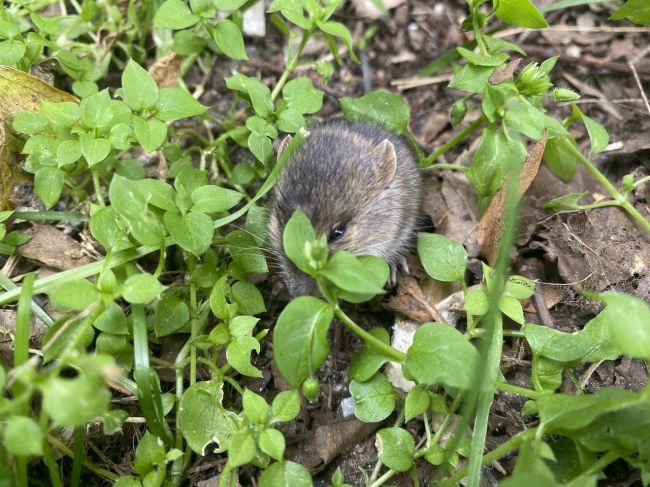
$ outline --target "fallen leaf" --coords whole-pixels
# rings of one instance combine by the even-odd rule
[[[496,260],[502,235],[507,192],[509,184],[506,176],[504,183],[492,199],[479,224],[477,235],[477,240],[482,249],[482,253],[487,259],[490,265],[493,265]],[[538,141],[532,147],[521,170],[518,192],[518,200],[521,198],[533,181],[538,171],[548,136],[549,135],[545,132],[544,136]]]
[[[181,74],[181,63],[183,58],[177,54],[171,53],[159,59],[155,63],[151,65],[148,71],[152,76],[160,88],[170,87],[176,85]]]

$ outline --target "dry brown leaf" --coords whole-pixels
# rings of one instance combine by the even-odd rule
[[[506,198],[508,187],[508,178],[506,178],[502,186],[492,199],[479,224],[477,236],[477,240],[482,249],[482,253],[487,259],[489,264],[493,265],[496,260],[502,235]],[[548,136],[549,135],[545,132],[544,136],[532,147],[521,170],[520,181],[518,191],[518,198],[519,200],[531,184],[535,177],[539,168]]]
[[[156,61],[148,70],[160,88],[170,87],[175,85],[180,77],[182,57],[175,53],[171,53]]]
[[[386,305],[386,308],[403,314],[413,321],[420,323],[435,321],[441,323],[445,322],[433,305],[431,305],[429,300],[418,284],[417,280],[409,276],[399,275],[398,280],[399,287],[396,295],[392,297]]]
[[[507,64],[505,68],[496,69],[490,76],[488,80],[491,84],[498,84],[508,79],[512,76],[522,60],[521,58],[516,58],[518,59],[514,59]]]
[[[36,225],[24,233],[33,236],[31,240],[17,249],[18,253],[26,258],[37,261],[51,268],[58,270],[66,270],[90,263],[92,260],[84,253],[80,243],[53,226],[47,225]]]

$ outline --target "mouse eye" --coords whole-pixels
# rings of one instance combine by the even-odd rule
[[[342,224],[344,225],[340,225],[332,230],[328,236],[328,243],[330,243],[334,242],[338,240],[345,234],[346,228],[346,224]]]

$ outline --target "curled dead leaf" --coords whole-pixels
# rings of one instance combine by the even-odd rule
[[[493,265],[497,257],[503,229],[506,199],[508,187],[508,179],[507,177],[501,187],[493,197],[488,206],[480,221],[477,234],[477,240],[482,249],[482,253],[487,259],[490,265]],[[529,152],[521,171],[518,194],[518,201],[529,187],[537,174],[541,162],[548,135],[546,131],[542,138],[533,145]]]

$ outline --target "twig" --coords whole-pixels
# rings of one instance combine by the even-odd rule
[[[634,64],[630,63],[629,65],[630,69],[632,72],[636,83],[638,87],[649,115],[650,115],[650,104],[642,86],[641,82]]]

